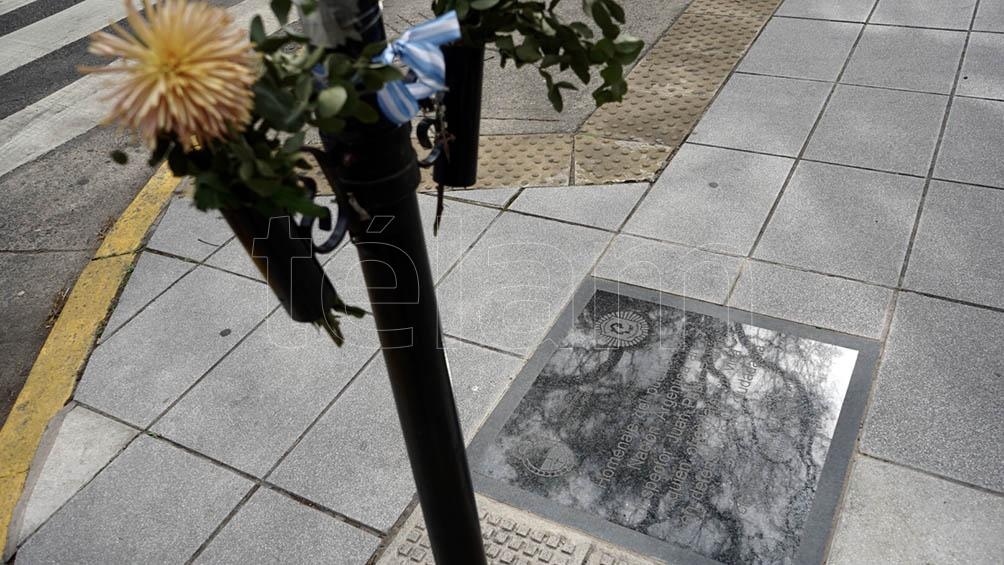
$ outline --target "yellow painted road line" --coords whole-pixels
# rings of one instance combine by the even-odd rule
[[[165,164],[148,182],[106,235],[96,254],[94,259],[132,253],[140,249],[144,237],[152,224],[161,212],[162,208],[181,180],[172,175]]]
[[[16,536],[16,532],[9,531],[14,511],[22,492],[36,451],[50,419],[71,399],[78,375],[84,367],[106,319],[113,307],[120,289],[131,269],[146,234],[168,201],[178,182],[164,165],[146,184],[114,225],[96,254],[80,275],[42,348],[16,401],[0,433],[0,549],[6,546],[8,535]]]

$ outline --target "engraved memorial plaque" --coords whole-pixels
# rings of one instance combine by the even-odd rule
[[[593,535],[672,563],[818,563],[822,556],[858,428],[877,352],[875,342],[602,280],[588,279],[471,445],[472,472],[479,492],[579,528]]]

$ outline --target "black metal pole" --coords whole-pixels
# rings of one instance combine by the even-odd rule
[[[433,554],[439,565],[486,565],[476,505],[443,343],[434,286],[416,194],[420,178],[416,155],[410,142],[411,125],[395,126],[383,121],[368,126],[354,121],[338,136],[321,136],[330,159],[326,164],[339,205],[352,209],[349,231],[358,253],[371,304]],[[363,32],[364,43],[383,38],[383,21]],[[361,13],[376,4],[375,0],[359,0]]]

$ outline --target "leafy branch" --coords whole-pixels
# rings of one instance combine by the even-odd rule
[[[465,44],[476,46],[494,44],[502,57],[502,66],[512,59],[518,68],[527,65],[534,65],[545,82],[548,99],[559,113],[563,108],[562,90],[578,90],[577,85],[565,80],[555,80],[555,70],[562,72],[570,69],[583,86],[591,83],[593,67],[598,67],[602,83],[591,92],[597,106],[622,100],[627,90],[623,68],[636,60],[644,45],[643,41],[622,32],[621,26],[625,21],[625,12],[616,0],[582,0],[583,13],[588,17],[589,23],[577,21],[566,22],[555,11],[561,0],[539,1],[513,0],[433,0],[433,11],[438,15],[455,9],[461,21]]]
[[[311,168],[303,150],[306,128],[315,127],[325,133],[339,133],[351,119],[370,124],[379,119],[379,112],[365,99],[388,82],[403,78],[403,74],[395,67],[371,61],[385,48],[385,43],[372,43],[356,58],[310,45],[307,37],[292,30],[287,23],[292,2],[288,0],[272,0],[271,7],[282,27],[277,33],[267,36],[261,16],[256,16],[251,22],[250,39],[260,56],[260,75],[253,86],[254,104],[251,123],[243,130],[189,151],[171,134],[160,136],[149,162],[153,166],[166,159],[175,176],[191,175],[196,180],[195,203],[201,209],[253,206],[264,214],[295,212],[317,217],[328,216],[328,209],[315,205],[311,197],[313,192],[303,175]],[[283,48],[291,44],[300,46],[291,52]]]

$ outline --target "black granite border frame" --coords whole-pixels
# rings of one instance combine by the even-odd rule
[[[860,427],[879,353],[879,341],[841,333],[610,280],[589,276],[579,287],[541,344],[518,375],[500,402],[470,444],[468,452],[475,489],[486,496],[583,531],[590,535],[654,558],[682,564],[713,565],[719,563],[681,546],[654,538],[581,511],[562,506],[543,497],[527,492],[481,474],[478,469],[486,450],[504,426],[595,292],[605,291],[722,319],[733,319],[742,316],[745,323],[856,350],[858,354],[818,484],[810,513],[806,520],[795,563],[818,564],[823,560]]]

